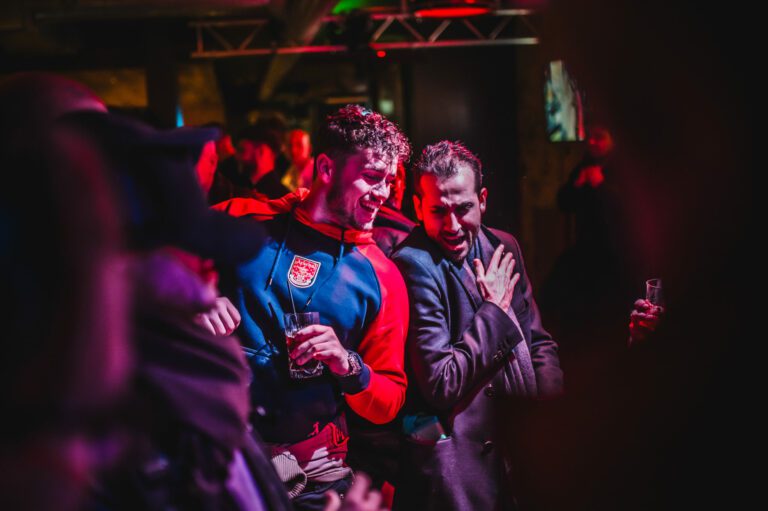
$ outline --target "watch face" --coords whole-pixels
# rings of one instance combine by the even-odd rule
[[[356,355],[350,352],[348,356],[349,365],[349,369],[348,376],[357,375],[362,371],[362,367],[358,358]]]

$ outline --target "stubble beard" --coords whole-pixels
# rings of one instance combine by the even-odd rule
[[[370,230],[373,225],[360,225],[354,217],[354,211],[349,211],[347,206],[343,200],[343,184],[339,182],[334,182],[329,191],[327,197],[327,206],[335,221],[340,227],[351,228],[358,230]]]

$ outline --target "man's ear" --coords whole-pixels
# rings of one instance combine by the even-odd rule
[[[413,200],[415,212],[418,220],[422,222],[423,222],[423,217],[421,207],[421,202],[420,198],[416,195],[414,193],[413,198]]]
[[[479,202],[479,207],[482,215],[483,214],[484,214],[486,210],[487,196],[487,190],[484,186],[478,194]]]
[[[316,178],[321,180],[327,184],[331,182],[332,175],[335,170],[335,165],[332,159],[325,153],[318,154],[315,159],[316,173]]]

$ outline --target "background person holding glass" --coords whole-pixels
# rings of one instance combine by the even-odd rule
[[[658,278],[654,278],[646,281],[646,295],[645,299],[639,299],[635,301],[633,308],[630,314],[630,320],[629,327],[630,335],[628,343],[630,347],[643,342],[655,333],[661,322],[665,312],[662,289],[662,279]]]

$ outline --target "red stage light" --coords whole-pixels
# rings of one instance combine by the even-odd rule
[[[463,17],[468,17],[486,14],[490,11],[490,9],[481,7],[449,7],[447,8],[438,8],[418,10],[414,13],[418,16],[428,18],[440,18]]]
[[[468,17],[488,14],[491,10],[494,3],[486,0],[434,0],[432,1],[421,1],[413,2],[413,13],[417,16],[431,18],[447,18]]]

